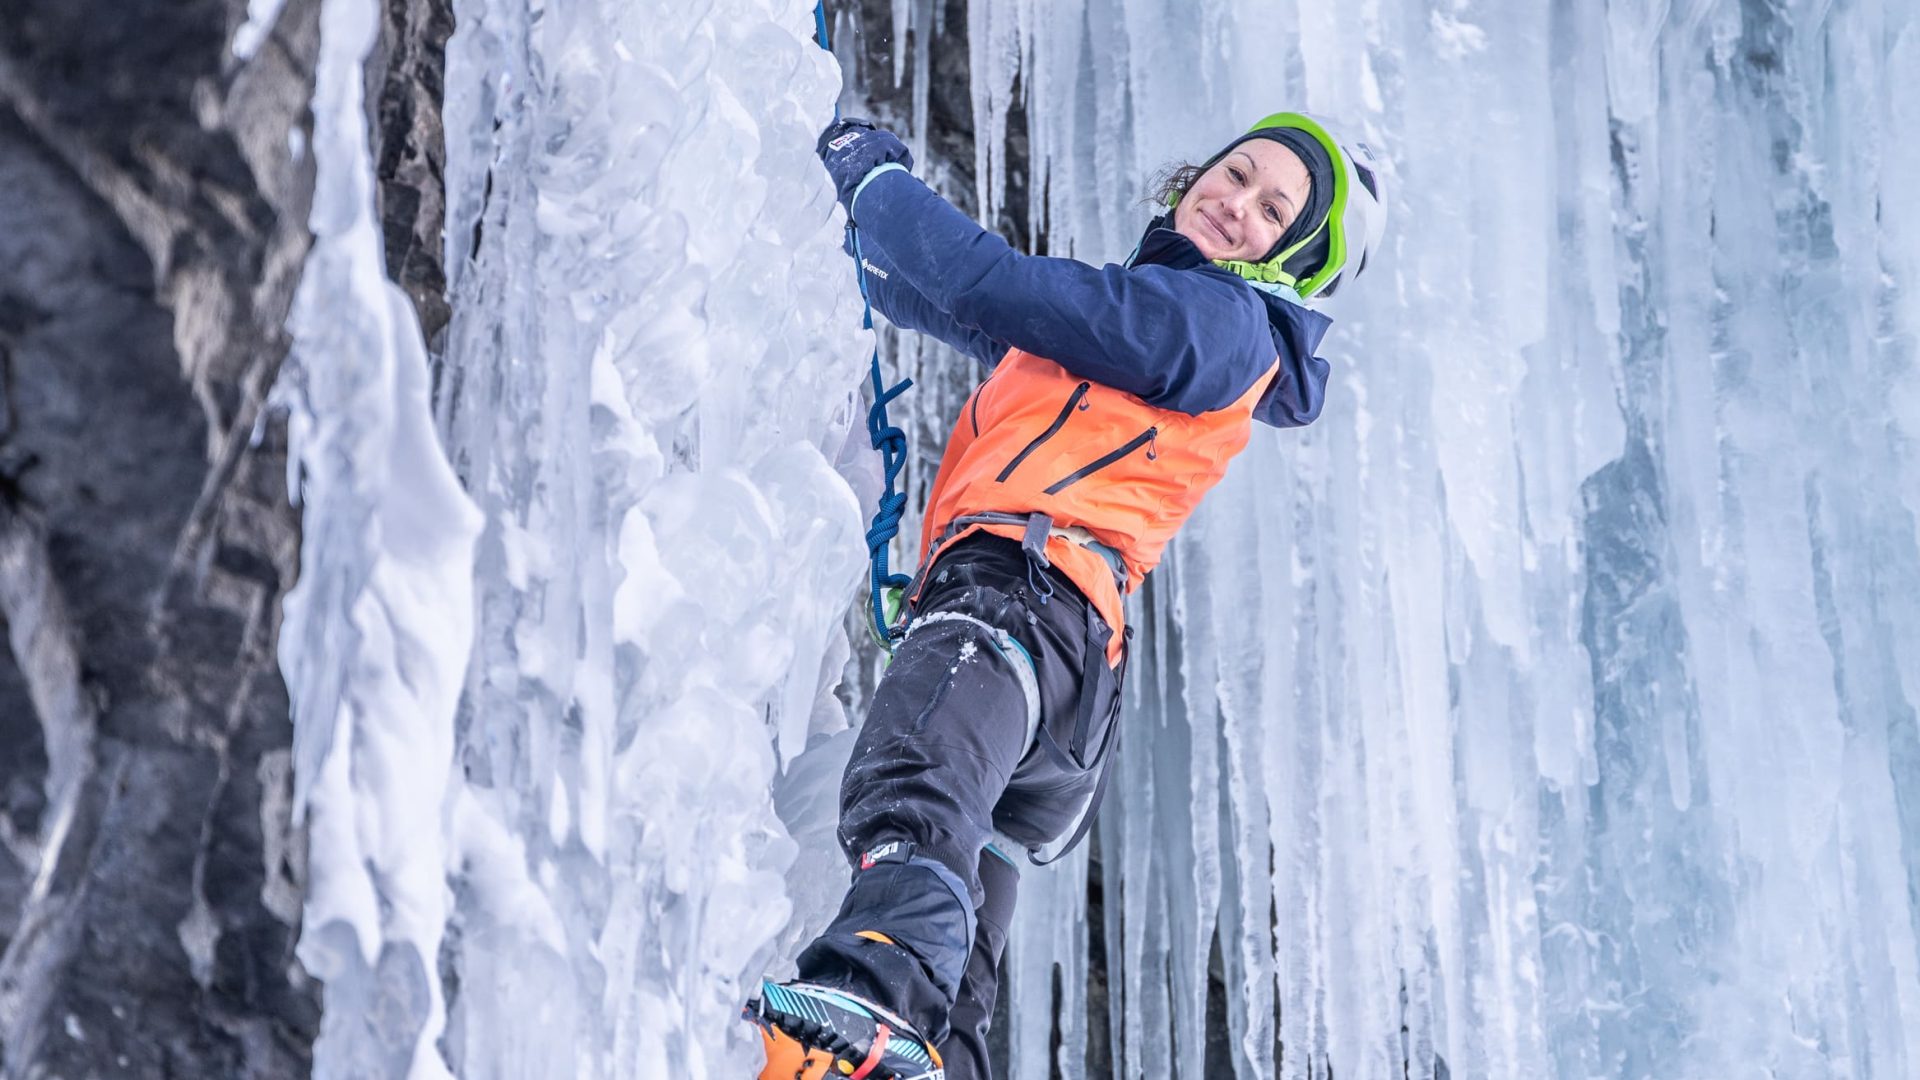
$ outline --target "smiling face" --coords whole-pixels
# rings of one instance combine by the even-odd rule
[[[1310,175],[1306,164],[1289,148],[1267,138],[1253,138],[1239,144],[1198,178],[1184,194],[1175,209],[1174,228],[1195,244],[1207,259],[1256,262],[1264,259],[1308,202]]]

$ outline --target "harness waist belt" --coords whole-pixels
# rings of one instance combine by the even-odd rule
[[[1124,596],[1129,578],[1125,561],[1116,550],[1095,538],[1089,529],[1076,525],[1061,526],[1054,524],[1050,516],[1038,511],[1029,513],[989,512],[961,516],[948,523],[940,535],[930,545],[921,563],[921,574],[931,565],[939,550],[949,540],[972,526],[989,524],[1018,526],[1026,532],[1021,546],[1043,566],[1049,566],[1039,536],[1062,538],[1091,551],[1099,556],[1112,573],[1118,590]],[[917,581],[910,593],[917,592]]]

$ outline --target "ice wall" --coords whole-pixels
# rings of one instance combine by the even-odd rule
[[[752,1071],[740,1004],[831,902],[813,893],[842,878],[830,810],[808,809],[836,781],[848,720],[832,692],[849,652],[841,624],[864,565],[860,509],[834,465],[850,430],[867,348],[828,186],[811,150],[840,82],[835,64],[811,42],[812,5],[757,0],[681,5],[460,0],[447,59],[447,266],[454,312],[428,406],[429,365],[405,298],[383,280],[359,84],[377,13],[371,0],[328,0],[315,151],[320,160],[316,253],[301,291],[299,365],[287,383],[307,514],[302,583],[289,602],[282,662],[295,688],[301,792],[311,825],[313,881],[301,957],[329,985],[317,1076],[739,1077]],[[776,795],[802,827],[790,833],[775,814]]]
[[[448,264],[454,311],[439,402],[449,453],[489,520],[477,550],[478,634],[458,731],[464,784],[454,805],[461,988],[447,1054],[464,1077],[733,1077],[747,1072],[738,1013],[791,916],[784,877],[797,851],[768,797],[778,766],[847,721],[831,694],[847,649],[839,626],[863,565],[859,507],[831,464],[849,430],[864,357],[852,280],[838,251],[832,197],[810,149],[838,85],[838,71],[811,42],[811,6],[762,0],[686,5],[578,3],[533,8],[511,0],[462,0],[448,60]]]
[[[1125,254],[1141,226],[1141,180],[1168,160],[1201,158],[1252,118],[1291,105],[1346,118],[1393,161],[1390,249],[1361,292],[1336,303],[1330,407],[1312,429],[1262,433],[1181,539],[1135,613],[1146,626],[1117,782],[1100,830],[1115,1057],[1127,1077],[1222,1075],[1205,1056],[1204,1009],[1215,932],[1236,1076],[1432,1076],[1441,1058],[1454,1076],[1905,1077],[1920,1071],[1920,736],[1920,551],[1915,541],[1920,243],[1906,181],[1920,152],[1920,26],[1907,3],[1221,3],[974,0],[968,22],[978,132],[1003,132],[1009,109],[1025,108],[1039,196],[1032,214],[1055,249],[1098,261]],[[1075,998],[1084,966],[1071,888],[1055,885],[1015,934],[1017,1076],[1047,1077],[1046,970],[1057,959]],[[1004,197],[990,137],[975,158],[982,205]],[[1080,1076],[1078,1031],[1067,1031],[1062,1070]]]

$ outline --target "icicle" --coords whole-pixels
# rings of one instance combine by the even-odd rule
[[[296,817],[307,822],[310,881],[299,953],[305,968],[327,984],[327,1014],[313,1052],[317,1070],[350,1070],[352,1061],[403,1062],[410,1078],[450,1076],[437,1048],[446,1016],[438,962],[451,901],[444,880],[448,849],[440,829],[453,763],[453,716],[471,645],[472,553],[480,516],[461,490],[432,432],[425,350],[409,299],[385,277],[362,95],[362,64],[376,33],[379,13],[371,0],[328,0],[321,17],[321,50],[314,101],[315,196],[310,221],[315,241],[294,302],[292,360],[274,395],[290,414],[290,458],[297,462],[303,533],[299,582],[285,599],[279,653],[295,716]]]

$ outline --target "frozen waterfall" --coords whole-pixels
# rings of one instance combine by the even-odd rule
[[[1398,1077],[1883,1078],[1920,1076],[1920,349],[1920,10],[1905,0],[1372,0],[1346,5],[1220,0],[969,0],[963,25],[932,0],[890,0],[893,55],[861,85],[915,84],[898,116],[930,174],[993,218],[1018,193],[1031,238],[1095,263],[1124,257],[1145,220],[1145,180],[1285,106],[1346,118],[1390,159],[1394,211],[1385,257],[1333,307],[1329,408],[1306,430],[1260,431],[1133,607],[1143,631],[1099,850],[1026,875],[1010,958],[1015,1078],[1081,1077],[1095,1036],[1124,1077]],[[277,393],[291,411],[305,526],[302,574],[282,631],[312,872],[301,958],[328,986],[318,1076],[740,1078],[753,1072],[738,1002],[826,918],[844,880],[832,841],[835,782],[876,663],[857,633],[871,459],[859,422],[867,348],[831,191],[811,152],[842,81],[802,0],[457,0],[447,60],[447,266],[454,320],[433,369],[404,295],[383,281],[359,74],[379,14],[372,0],[326,0],[316,108],[315,246],[296,312],[296,358]],[[967,50],[974,158],[941,163],[927,150],[932,57]],[[969,361],[889,334],[889,361],[932,384]],[[927,386],[913,430],[943,433],[953,399]],[[1105,918],[1089,926],[1089,872]]]

